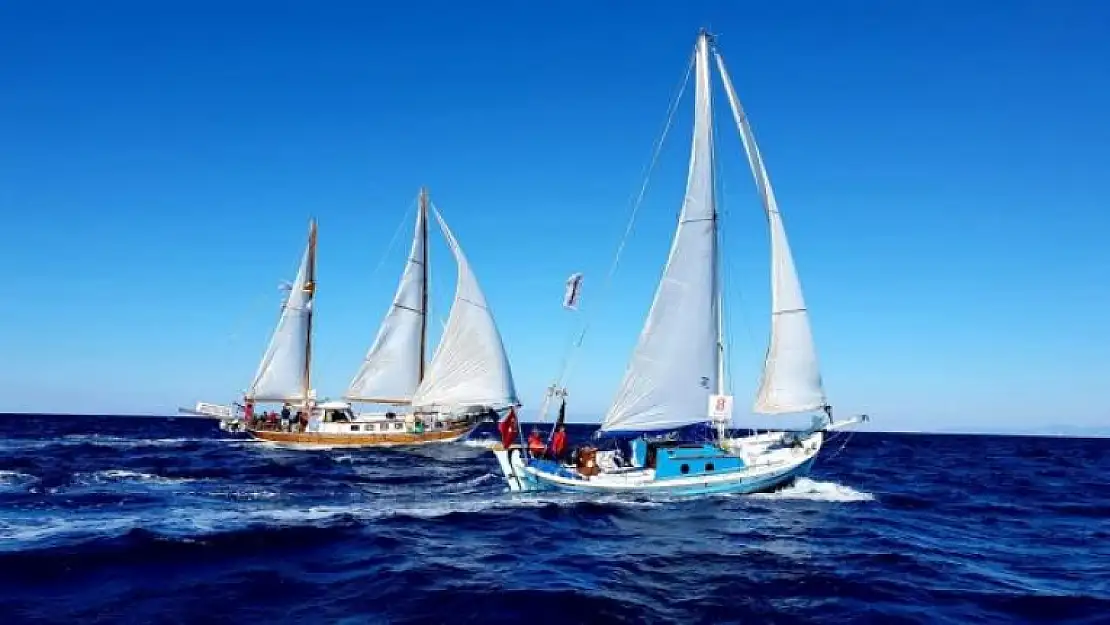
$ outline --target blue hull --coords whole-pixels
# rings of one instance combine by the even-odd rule
[[[542,471],[539,476],[527,473],[528,490],[558,491],[596,494],[601,493],[660,494],[682,496],[692,496],[722,494],[750,494],[773,491],[793,483],[798,478],[808,474],[816,458],[811,458],[783,472],[758,478],[730,480],[714,484],[684,484],[678,483],[671,485],[666,483],[677,480],[656,480],[647,485],[637,488],[611,488],[591,483],[578,485],[544,479]]]

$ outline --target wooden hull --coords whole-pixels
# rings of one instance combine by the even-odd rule
[[[403,432],[389,433],[348,433],[290,432],[248,429],[248,434],[257,439],[285,446],[308,448],[315,447],[327,448],[336,447],[378,447],[416,445],[453,442],[464,437],[478,425],[466,425],[461,427],[418,433]]]

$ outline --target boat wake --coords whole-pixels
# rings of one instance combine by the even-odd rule
[[[494,438],[472,438],[459,441],[459,444],[468,447],[484,449],[491,449],[496,446],[500,445],[500,441]]]
[[[810,478],[799,478],[791,485],[774,492],[754,494],[747,497],[758,499],[785,500],[800,500],[844,503],[851,502],[866,502],[875,500],[874,495],[838,483],[818,481]]]

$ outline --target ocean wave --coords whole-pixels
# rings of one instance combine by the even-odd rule
[[[812,475],[774,493],[697,498],[660,495],[508,492],[495,459],[483,448],[465,444],[391,449],[291,450],[219,434],[212,421],[50,418],[28,429],[23,420],[0,423],[0,613],[38,622],[103,622],[124,614],[134,622],[159,622],[169,613],[182,622],[210,622],[213,616],[245,622],[580,622],[600,619],[611,623],[822,622],[859,621],[946,623],[1081,619],[1110,609],[1105,527],[1096,522],[1110,506],[1110,442],[857,434],[845,453],[821,455]],[[575,425],[571,434],[585,440],[590,430]]]
[[[36,476],[18,471],[8,470],[0,470],[0,493],[9,492],[28,491],[41,480]]]

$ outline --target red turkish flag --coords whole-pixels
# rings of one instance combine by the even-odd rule
[[[515,408],[511,407],[509,412],[505,418],[498,424],[498,428],[501,435],[502,444],[504,448],[508,449],[517,438],[519,431],[519,424],[515,412]]]

